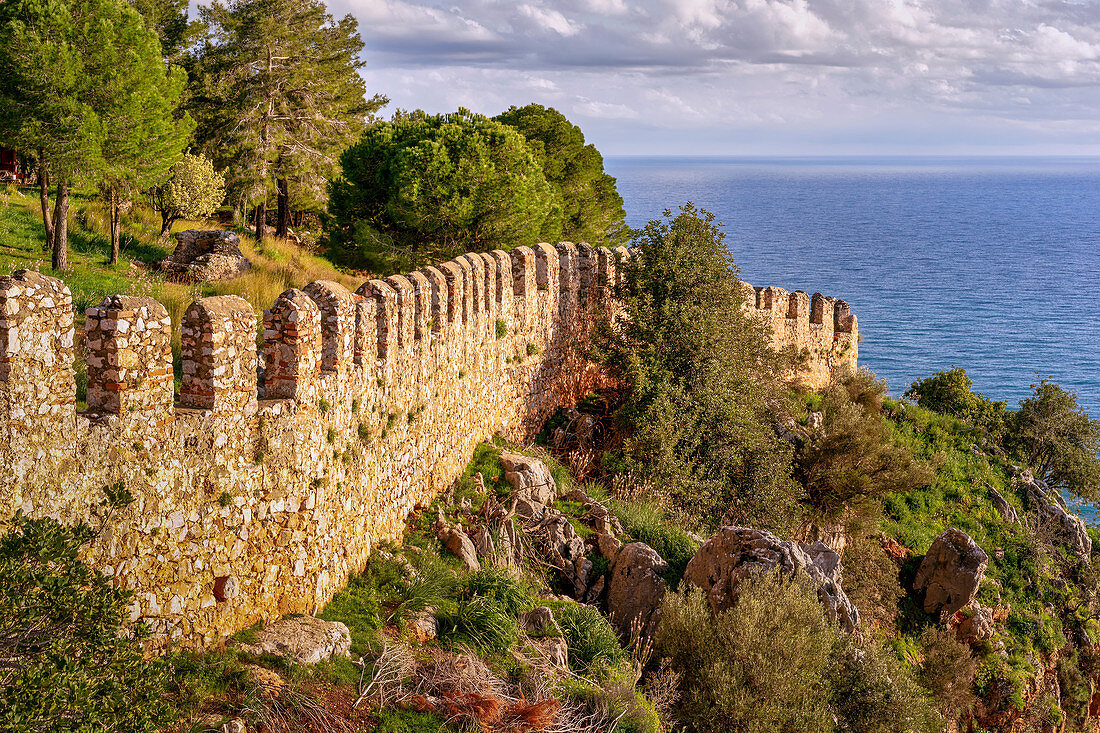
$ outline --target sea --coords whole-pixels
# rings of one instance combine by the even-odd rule
[[[888,157],[824,158],[608,157],[605,168],[617,179],[630,226],[638,227],[689,201],[716,214],[742,278],[753,285],[818,292],[848,301],[858,320],[861,336],[858,362],[886,380],[892,394],[900,397],[912,382],[955,365],[965,368],[977,390],[1014,408],[1042,375],[1077,393],[1081,406],[1100,420],[1100,158]],[[1096,521],[1096,510],[1082,511]]]

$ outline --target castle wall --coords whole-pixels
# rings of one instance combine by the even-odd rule
[[[354,294],[335,282],[320,281],[284,293],[261,315],[235,295],[200,299],[185,311],[181,325],[182,383],[178,400],[173,398],[169,319],[163,306],[148,298],[112,295],[86,313],[88,410],[77,413],[73,357],[74,320],[70,293],[60,281],[25,270],[0,280],[0,518],[16,513],[88,522],[102,530],[86,552],[86,559],[135,594],[130,618],[149,623],[155,646],[174,641],[201,648],[256,622],[292,612],[314,613],[359,570],[377,543],[399,537],[410,509],[427,504],[462,472],[477,443],[497,433],[518,441],[531,437],[560,406],[573,404],[602,382],[602,373],[582,356],[592,326],[607,307],[627,251],[564,243],[465,256],[421,271],[364,283]],[[772,323],[777,344],[793,342],[855,363],[856,320],[832,300],[769,289],[753,292],[752,308]],[[108,487],[129,491],[135,501],[107,516]],[[811,359],[815,375],[830,370]]]
[[[745,294],[745,308],[768,325],[772,332],[772,346],[778,349],[792,347],[804,357],[803,365],[789,376],[809,389],[823,390],[836,376],[857,369],[859,335],[857,319],[845,301],[815,293],[812,297],[802,291],[789,292],[778,287],[756,287],[743,283]]]

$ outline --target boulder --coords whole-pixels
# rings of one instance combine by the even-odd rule
[[[1012,506],[1002,494],[991,487],[989,489],[991,501],[996,509],[1007,522],[1018,524],[1019,520],[1018,514]]]
[[[1053,528],[1066,542],[1072,552],[1087,562],[1091,556],[1092,543],[1087,531],[1085,522],[1075,514],[1068,510],[1059,492],[1049,487],[1047,483],[1035,478],[1030,470],[1014,469],[1015,480],[1021,484],[1029,501],[1038,514],[1040,521]]]
[[[946,617],[954,614],[973,600],[988,564],[988,556],[967,533],[951,527],[936,538],[920,564],[914,582],[914,589],[924,592],[924,610],[930,614],[940,613]]]
[[[521,615],[519,619],[520,625],[527,634],[535,636],[561,636],[562,632],[550,608],[546,606],[539,606]]]
[[[532,533],[539,541],[546,554],[545,561],[560,572],[564,578],[573,585],[573,598],[584,599],[588,586],[588,576],[592,568],[592,563],[586,556],[586,546],[584,540],[578,535],[567,517],[559,513],[553,513],[546,516],[534,529]]]
[[[730,526],[725,527],[701,546],[686,568],[684,579],[703,590],[714,613],[720,613],[736,604],[738,584],[746,577],[753,577],[777,568],[790,575],[802,571],[813,581],[819,598],[829,617],[850,633],[860,626],[859,612],[845,594],[841,582],[841,565],[839,556],[822,543],[803,544],[780,539],[767,530]]]
[[[286,657],[299,664],[308,665],[337,656],[350,657],[351,637],[348,627],[340,622],[331,622],[309,616],[283,618],[258,632],[255,644],[241,646],[244,651],[251,654],[273,654]]]
[[[177,246],[169,257],[158,264],[170,279],[187,282],[201,281],[206,282],[231,279],[249,270],[252,264],[239,250],[240,241],[237,235],[231,232],[219,230],[202,231],[198,230],[187,230],[176,234]]]
[[[519,499],[525,499],[535,504],[547,505],[552,503],[556,497],[556,484],[546,464],[539,459],[507,452],[501,452],[500,457],[505,470],[505,478],[514,487],[513,496]]]
[[[445,517],[441,508],[439,508],[437,519],[433,524],[433,530],[437,537],[450,552],[460,559],[469,570],[479,570],[481,567],[476,546],[469,536],[465,533],[460,525],[451,524]]]
[[[411,637],[418,642],[422,643],[436,639],[439,632],[439,622],[430,610],[425,610],[411,616],[407,622],[406,625]]]
[[[611,621],[622,634],[629,635],[636,628],[642,637],[651,638],[659,619],[659,607],[668,588],[662,574],[669,570],[669,565],[651,547],[641,542],[632,542],[622,547],[617,556],[610,578],[607,596],[607,604]]]
[[[951,621],[955,627],[957,638],[964,643],[971,644],[994,637],[994,618],[993,609],[983,605],[976,601],[972,601],[968,606],[957,612]]]

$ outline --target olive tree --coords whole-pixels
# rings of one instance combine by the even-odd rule
[[[151,192],[155,208],[161,213],[162,223],[161,240],[166,239],[173,224],[181,218],[202,219],[211,215],[221,204],[225,197],[225,177],[216,171],[211,160],[202,155],[195,155],[188,152],[171,168],[169,179],[161,186],[154,187]]]

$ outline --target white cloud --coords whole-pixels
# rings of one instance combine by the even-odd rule
[[[629,133],[615,136],[615,143],[647,135],[644,130],[684,130],[682,141],[758,137],[768,140],[785,131],[798,141],[872,123],[910,135],[922,125],[941,130],[999,130],[1016,145],[1021,134],[1042,142],[1071,136],[1078,129],[1080,144],[1100,146],[1093,120],[1100,119],[1100,3],[1043,2],[1032,0],[554,0],[334,0],[333,11],[356,13],[366,45],[367,82],[402,106],[444,110],[461,104],[494,113],[509,105],[541,100],[577,117],[577,122],[618,120]]]

